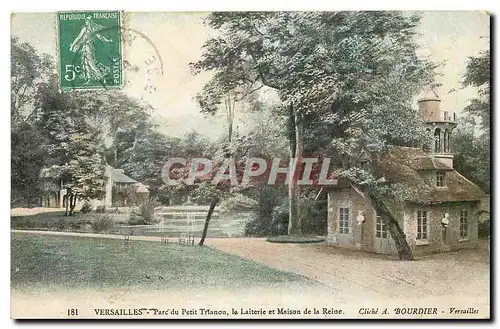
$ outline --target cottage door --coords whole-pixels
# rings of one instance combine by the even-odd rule
[[[376,252],[385,253],[390,253],[392,246],[392,239],[385,223],[382,219],[382,217],[377,215],[376,218],[375,228],[374,235],[374,248]]]

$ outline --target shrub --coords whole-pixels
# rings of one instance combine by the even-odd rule
[[[139,206],[135,214],[136,215],[140,216],[143,220],[145,224],[150,224],[154,222],[154,218],[155,208],[156,207],[160,205],[155,201],[150,199],[145,199]]]
[[[85,201],[81,208],[80,212],[83,213],[89,213],[91,212],[93,208],[90,202],[86,201]]]
[[[100,205],[96,207],[95,212],[98,213],[105,213],[105,207],[104,205]]]
[[[288,233],[289,214],[289,206],[287,201],[285,201],[274,207],[270,216],[259,216],[255,214],[252,220],[247,223],[245,229],[245,235],[260,236],[285,235]],[[313,201],[311,200],[304,200],[301,209],[301,225],[302,233],[305,234],[322,235],[326,233],[327,221],[327,213],[326,200]]]
[[[287,200],[285,196],[287,193],[286,188],[283,186],[278,187],[274,186],[261,185],[256,189],[254,198],[257,200],[257,206],[254,207],[250,222],[246,222],[245,231],[245,235],[258,236],[266,236],[278,234],[276,223],[273,223],[273,210],[278,206],[282,204],[286,204]]]
[[[133,212],[131,212],[129,218],[128,222],[126,223],[129,225],[143,225],[147,224],[144,219],[139,215]]]
[[[490,228],[491,230],[490,224],[490,220],[486,220],[486,221],[478,223],[478,237],[482,239],[487,239],[489,236],[490,238]]]
[[[273,211],[268,215],[263,215],[259,216],[259,213],[254,213],[251,220],[245,224],[245,235],[254,236],[264,236],[281,235],[287,233],[288,223],[288,208],[286,204],[282,204],[274,207]]]
[[[325,235],[327,232],[327,200],[325,199],[315,201],[311,200],[307,200],[303,206],[302,227],[302,233],[306,234],[321,235]]]
[[[233,197],[226,199],[221,202],[220,207],[221,211],[226,212],[250,211],[259,204],[256,200],[255,200],[238,193],[233,196]]]
[[[273,210],[272,215],[272,219],[271,234],[283,235],[288,233],[289,213],[289,208],[288,201],[277,206]]]
[[[59,231],[64,231],[69,225],[68,217],[62,217],[58,219],[56,223],[55,221],[55,228]]]
[[[109,216],[107,215],[101,215],[101,214],[96,216],[91,220],[90,224],[93,231],[93,232],[97,233],[106,231],[110,229],[113,223]]]

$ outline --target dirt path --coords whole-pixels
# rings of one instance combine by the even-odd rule
[[[410,298],[414,300],[431,296],[455,298],[474,301],[471,306],[480,300],[486,303],[489,295],[489,258],[487,249],[469,250],[426,256],[412,262],[403,262],[378,255],[330,247],[324,244],[285,244],[269,243],[262,239],[208,239],[207,244],[222,250],[264,263],[272,267],[297,273],[318,281],[341,294],[363,296],[367,298]]]

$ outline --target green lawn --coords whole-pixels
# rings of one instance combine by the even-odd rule
[[[126,243],[122,240],[99,238],[73,237],[12,233],[11,246],[11,280],[13,289],[35,286],[59,286],[68,288],[103,287],[137,287],[155,289],[168,289],[191,288],[198,286],[213,287],[250,287],[258,285],[291,284],[314,284],[307,279],[296,274],[279,271],[258,263],[248,260],[207,247],[180,245],[176,244],[162,245],[158,242],[134,241]]]

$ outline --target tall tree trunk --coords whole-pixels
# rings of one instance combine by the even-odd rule
[[[291,103],[289,109],[289,128],[292,131],[289,131],[290,148],[290,158],[296,158],[297,164],[294,172],[290,173],[289,182],[289,216],[288,235],[301,235],[302,233],[301,229],[300,204],[300,187],[298,184],[298,178],[295,173],[300,172],[299,169],[303,154],[302,121],[296,110],[295,112]]]
[[[382,202],[380,197],[378,197],[376,193],[372,191],[367,192],[375,208],[378,215],[380,215],[386,226],[387,227],[396,246],[400,260],[414,260],[414,257],[410,247],[407,242],[406,237],[397,220],[392,214],[387,207],[384,202]]]
[[[65,197],[66,197],[65,210],[65,216],[68,216],[69,215],[68,210],[69,212],[69,203],[70,189],[67,189]]]
[[[202,234],[202,236],[199,242],[200,247],[201,246],[204,244],[207,234],[210,220],[214,210],[219,200],[219,197],[215,197],[211,202],[210,205],[205,222],[204,227]]]
[[[69,215],[71,216],[73,215],[76,204],[77,196],[74,194],[72,194],[70,200],[70,210]]]
[[[233,132],[234,118],[235,106],[236,100],[234,95],[232,99],[231,94],[232,93],[228,93],[225,100],[226,119],[228,126],[228,142],[231,143],[232,139]]]

